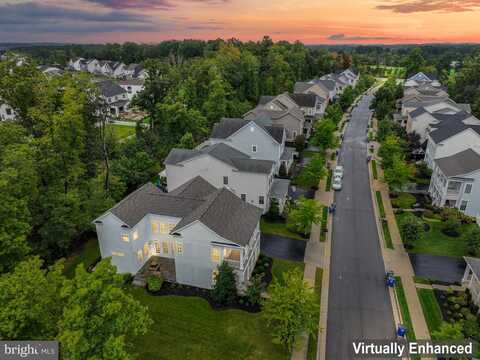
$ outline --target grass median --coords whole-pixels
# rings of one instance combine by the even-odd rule
[[[407,339],[410,341],[415,341],[416,339],[410,314],[408,307],[408,305],[403,286],[401,279],[398,275],[395,279],[396,279],[395,292],[402,316],[403,321],[403,325],[407,328]]]
[[[317,358],[318,336],[318,330],[317,332],[314,336],[310,336],[309,339],[307,356],[307,360],[316,360]],[[315,286],[314,290],[316,295],[317,295],[319,305],[321,302],[321,291],[323,270],[317,267],[316,269],[315,282]],[[318,317],[321,316],[319,312]]]
[[[434,290],[430,289],[417,289],[417,291],[430,334],[431,334],[439,329],[441,325],[443,320],[441,310],[437,300],[434,293]]]

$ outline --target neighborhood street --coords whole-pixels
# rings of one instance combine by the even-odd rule
[[[368,120],[371,114],[369,106],[374,96],[364,96],[352,113],[352,118],[346,130],[343,144],[339,156],[339,164],[344,165],[343,189],[335,194],[336,209],[333,228],[328,309],[326,359],[331,360],[336,359],[343,360],[349,358],[353,340],[394,338],[395,332],[391,301],[384,281],[385,272],[375,220],[368,176],[366,134]]]

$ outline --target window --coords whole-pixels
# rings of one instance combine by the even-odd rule
[[[149,249],[150,251],[148,244],[144,244],[143,249],[143,254],[146,259],[148,257],[150,252]]]
[[[163,241],[165,242],[162,242],[162,249],[164,254],[168,254],[169,252],[169,245],[167,241]]]
[[[233,261],[237,261],[240,262],[240,250],[236,249],[224,248],[223,252],[224,258],[224,259]]]
[[[264,196],[259,196],[259,203],[260,205],[264,205]]]
[[[468,203],[469,202],[464,200],[461,202],[460,209],[461,211],[465,211],[467,207]]]
[[[459,191],[460,188],[462,183],[457,181],[449,181],[448,184],[448,191]]]
[[[11,115],[12,113],[12,109],[10,108],[6,108],[6,113],[7,115]]]
[[[178,241],[176,243],[176,253],[180,255],[183,255],[183,249],[184,251],[183,244],[183,243]]]
[[[257,145],[252,145],[252,152],[255,153],[257,152]]]
[[[296,138],[297,136],[297,131],[293,131],[293,138]]]
[[[246,194],[241,194],[241,199],[244,201],[246,201]]]
[[[129,235],[125,233],[121,235],[121,240],[125,242],[129,242]]]
[[[160,243],[159,241],[155,241],[154,244],[155,248],[155,252],[158,254],[162,253],[161,252],[161,248]]]
[[[137,261],[141,263],[142,261],[143,263],[143,254],[141,249],[137,251]]]
[[[212,284],[215,284],[216,280],[217,277],[219,273],[218,269],[214,269],[213,271],[212,269]]]
[[[112,256],[124,257],[122,256],[126,255],[122,252],[112,251]]]
[[[138,230],[136,230],[133,232],[133,236],[132,237],[135,242],[136,239],[137,241],[139,237],[138,233]]]
[[[165,223],[161,223],[160,222],[159,227],[160,234],[168,234],[170,231],[170,224]]]
[[[223,183],[224,185],[228,185],[228,176],[223,176]]]
[[[219,263],[220,261],[220,249],[215,247],[211,249],[211,261],[214,262]]]
[[[466,184],[465,191],[466,194],[470,194],[472,189],[472,184]]]
[[[152,233],[157,234],[158,234],[159,230],[159,223],[154,221],[153,223],[152,221],[151,227],[152,229]]]

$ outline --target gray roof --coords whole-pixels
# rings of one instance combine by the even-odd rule
[[[286,179],[275,178],[272,185],[270,196],[277,199],[283,199],[287,196],[290,183],[290,180]]]
[[[319,79],[314,81],[317,83],[320,83],[324,85],[329,91],[334,91],[335,89],[335,80],[327,79]]]
[[[461,121],[447,121],[449,120],[441,122],[439,125],[435,125],[436,129],[430,132],[429,135],[433,140],[437,144],[442,141],[451,137],[469,128],[477,132],[480,136],[480,125],[475,125],[465,124]]]
[[[146,214],[152,214],[177,217],[182,218],[172,232],[180,231],[184,227],[195,221],[201,222],[220,236],[240,245],[247,245],[260,219],[263,210],[245,202],[225,188],[217,189],[198,176],[170,193],[164,193],[151,183],[146,184],[128,196],[109,211],[131,227],[135,226]]]
[[[125,93],[127,91],[114,82],[109,80],[104,80],[106,81],[101,81],[97,83],[97,85],[101,93],[104,97],[112,97],[117,95],[121,95]]]
[[[456,103],[457,106],[463,111],[468,112],[466,113],[471,113],[471,105],[467,103]]]
[[[139,86],[144,85],[144,80],[140,79],[123,79],[125,80],[120,80],[118,81],[119,85],[134,85]]]
[[[259,105],[265,105],[271,101],[276,98],[276,96],[266,95],[262,95],[259,100]]]
[[[289,93],[288,96],[300,107],[314,107],[316,106],[317,96],[314,94],[308,93],[310,94],[296,93]]]
[[[460,122],[469,118],[473,116],[472,115],[464,111],[460,111],[460,112],[453,114],[432,113],[431,115],[437,120],[441,122],[448,121]]]
[[[457,176],[470,173],[480,169],[480,155],[471,149],[468,149],[448,157],[440,158],[434,160],[437,165],[447,177]]]
[[[211,136],[213,138],[223,139],[227,138],[248,124],[253,121],[258,125],[264,129],[273,139],[279,143],[282,143],[284,130],[283,128],[277,127],[272,126],[272,122],[268,119],[249,120],[238,118],[222,118],[219,122],[214,125]]]
[[[240,171],[247,172],[260,173],[269,174],[274,164],[272,161],[266,160],[253,159],[245,153],[241,152],[226,144],[222,143],[218,143],[213,145],[208,145],[200,149],[196,150],[179,149],[177,148],[172,149],[165,160],[165,164],[174,165],[178,164],[186,160],[197,157],[201,155],[207,154],[235,168]]]
[[[302,93],[306,91],[315,85],[315,83],[303,82],[296,82],[294,86],[294,93]]]
[[[412,119],[417,117],[423,114],[429,112],[422,106],[421,106],[410,112],[410,114],[409,114]]]
[[[480,279],[480,259],[476,258],[463,256],[465,261],[470,267],[477,278]]]
[[[280,119],[290,114],[292,116],[298,119],[298,121],[304,121],[304,116],[301,110],[297,107],[292,108],[287,110],[276,110],[266,109],[258,105],[257,107],[244,114],[244,118],[257,121],[259,120],[263,121],[270,120],[274,125],[276,120]]]

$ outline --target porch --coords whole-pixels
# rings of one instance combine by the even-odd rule
[[[153,255],[144,264],[135,275],[133,280],[133,284],[139,286],[145,286],[147,282],[148,277],[153,276],[162,277],[165,281],[172,282],[176,282],[175,262],[175,258],[167,258]]]

